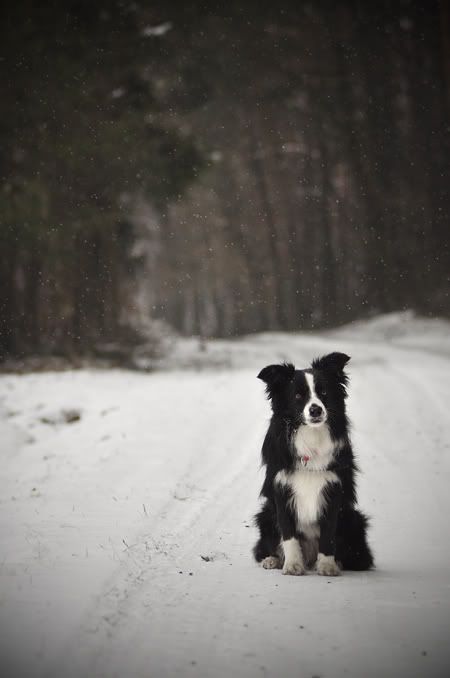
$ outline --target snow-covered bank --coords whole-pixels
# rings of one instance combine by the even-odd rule
[[[327,350],[330,341],[357,347],[362,343],[366,345],[368,353],[375,356],[379,354],[378,345],[430,351],[450,356],[450,321],[441,318],[429,319],[417,316],[411,310],[378,316],[366,321],[355,321],[339,328],[327,331],[297,333],[266,332],[232,340],[200,340],[196,338],[180,338],[167,344],[168,351],[166,356],[155,362],[156,366],[173,369],[191,367],[201,368],[214,367],[243,368],[259,365],[268,361],[302,359],[304,355],[309,356],[311,350]],[[355,353],[358,359],[366,359],[365,351],[356,348]]]
[[[91,370],[0,377],[1,495],[0,532],[0,654],[5,676],[156,676],[352,676],[447,676],[450,654],[446,637],[450,618],[450,591],[448,530],[450,465],[448,404],[450,395],[449,324],[427,324],[413,341],[414,319],[410,318],[409,331],[387,335],[373,325],[318,335],[265,334],[234,342],[218,342],[235,369],[169,371],[152,374]],[[260,485],[259,450],[270,411],[254,369],[285,357],[305,366],[314,355],[330,350],[343,350],[352,355],[350,412],[354,423],[354,442],[364,474],[360,481],[360,503],[373,517],[372,540],[379,568],[371,574],[348,574],[334,581],[317,577],[291,578],[257,568],[249,556],[255,535],[251,522]]]

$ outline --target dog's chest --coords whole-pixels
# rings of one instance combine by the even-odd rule
[[[283,471],[278,474],[277,479],[279,483],[289,488],[292,494],[291,504],[297,515],[298,522],[300,527],[317,523],[324,509],[326,502],[326,488],[329,483],[339,482],[338,476],[332,471],[326,470],[332,460],[336,446],[331,439],[328,428],[324,426],[314,429],[307,427],[300,427],[294,439],[294,444],[299,461],[298,467],[293,471],[289,472]]]
[[[300,527],[303,523],[306,525],[317,522],[322,514],[326,501],[326,495],[325,488],[330,483],[339,482],[337,475],[331,471],[309,471],[301,469],[285,475],[285,484],[292,490],[292,499],[293,507],[296,511]]]
[[[327,426],[322,426],[319,428],[314,428],[301,426],[296,433],[294,440],[294,446],[298,457],[310,470],[319,471],[325,470],[331,461],[334,453],[335,445],[332,440]]]

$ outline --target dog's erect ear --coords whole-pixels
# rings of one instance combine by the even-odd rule
[[[338,352],[334,352],[314,360],[312,364],[313,369],[328,370],[339,372],[343,371],[345,365],[349,362],[350,358],[349,356],[343,353]]]
[[[267,366],[261,370],[257,377],[266,383],[266,388],[267,394],[271,397],[276,390],[294,377],[295,371],[295,366],[287,362],[282,364],[275,364]]]
[[[345,386],[348,382],[348,376],[344,373],[344,368],[351,358],[347,355],[339,352],[334,352],[316,359],[312,362],[312,368],[331,373],[335,375],[340,383]]]

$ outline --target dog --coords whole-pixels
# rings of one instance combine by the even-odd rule
[[[311,368],[298,370],[290,363],[266,366],[257,376],[266,384],[266,390],[273,412],[262,448],[262,461],[265,468],[265,478],[262,488],[263,505],[255,520],[259,533],[259,538],[253,550],[254,557],[266,569],[281,568],[284,575],[302,575],[315,566],[317,573],[324,576],[337,576],[343,570],[368,570],[374,567],[374,559],[367,541],[368,518],[355,507],[357,501],[355,479],[357,469],[350,440],[346,404],[348,377],[343,368],[351,358],[343,353],[334,352],[312,361]]]

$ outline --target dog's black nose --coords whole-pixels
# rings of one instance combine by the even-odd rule
[[[322,407],[316,404],[312,404],[309,409],[309,410],[311,417],[315,418],[319,417],[322,413]]]

